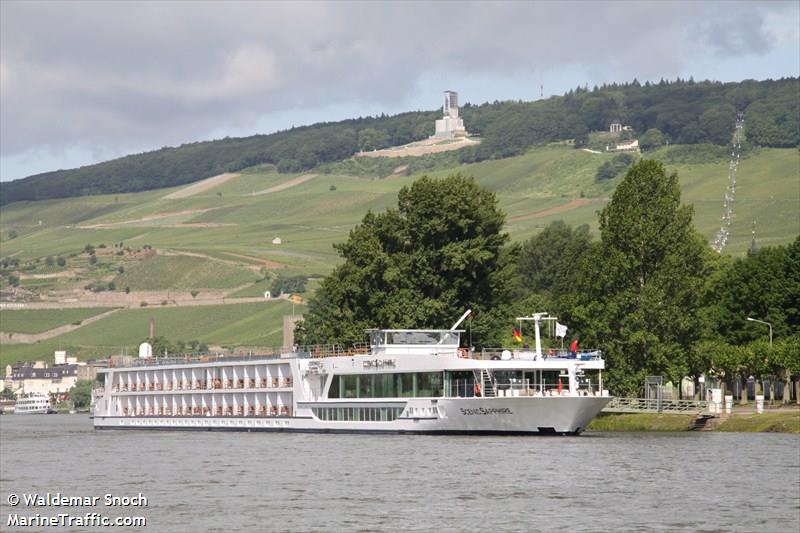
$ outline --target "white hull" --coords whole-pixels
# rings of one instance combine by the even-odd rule
[[[206,430],[324,432],[336,433],[345,432],[368,433],[374,432],[444,434],[462,433],[481,434],[580,434],[611,399],[607,397],[539,397],[535,398],[467,398],[437,399],[434,407],[431,400],[414,399],[407,402],[394,402],[408,404],[400,417],[391,422],[341,421],[323,421],[313,416],[273,417],[251,417],[155,416],[133,417],[94,415],[94,424],[96,429]],[[410,416],[411,408],[419,409],[418,416]],[[366,401],[349,405],[369,405]]]

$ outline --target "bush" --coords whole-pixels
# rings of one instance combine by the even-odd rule
[[[305,293],[307,278],[303,276],[284,277],[278,276],[273,283],[271,287],[271,292],[273,296],[277,296],[281,294],[300,293]]]
[[[110,289],[111,283],[107,285],[100,282],[92,282],[83,288],[92,292],[103,292]]]
[[[63,257],[59,257],[58,256],[57,261],[58,266],[62,267],[66,266],[66,261]]]
[[[625,173],[630,166],[636,161],[636,157],[634,155],[627,153],[622,153],[617,155],[610,161],[603,163],[598,169],[595,179],[598,181],[602,181],[614,178]]]

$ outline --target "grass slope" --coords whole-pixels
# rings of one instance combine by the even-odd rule
[[[602,413],[590,423],[587,429],[597,431],[688,431],[696,418],[692,415],[660,414],[644,414]]]
[[[185,256],[169,256],[155,255],[135,264],[113,280],[117,287],[128,287],[132,290],[186,290],[203,288],[214,289],[232,288],[255,282],[258,277],[255,273],[227,264],[199,257]]]
[[[717,428],[718,431],[735,432],[774,432],[800,434],[800,409],[794,408],[784,408],[776,411],[766,412],[762,414],[742,415],[736,415],[731,417]]]
[[[288,273],[326,273],[338,259],[330,245],[345,240],[349,231],[368,210],[379,211],[396,205],[397,192],[422,174],[375,179],[323,173],[301,184],[277,192],[254,196],[250,193],[286,182],[298,176],[279,174],[269,167],[246,172],[221,186],[187,198],[171,200],[163,198],[173,189],[126,195],[90,197],[41,202],[24,202],[3,207],[0,233],[16,228],[20,237],[3,242],[3,257],[15,254],[20,258],[65,254],[82,248],[87,243],[108,243],[124,241],[129,246],[151,245],[159,248],[200,252],[215,256],[227,252],[254,256],[284,264]],[[612,156],[605,154],[593,154],[563,146],[546,146],[533,149],[521,156],[427,171],[428,175],[441,176],[456,172],[472,175],[483,185],[497,193],[501,205],[508,215],[507,228],[514,240],[526,239],[554,220],[563,220],[571,224],[588,224],[596,230],[597,212],[609,199],[619,179],[598,183],[593,179],[598,167]],[[800,232],[799,191],[800,157],[796,149],[760,149],[740,163],[734,206],[734,221],[726,253],[742,255],[749,246],[753,221],[757,224],[757,239],[762,246],[789,242]],[[712,239],[720,224],[728,175],[727,160],[696,164],[668,164],[668,168],[679,173],[683,190],[683,202],[695,205],[695,225],[707,239]],[[97,228],[79,227],[98,224],[119,224]],[[271,244],[274,237],[281,237],[281,245]],[[160,214],[170,218],[146,219]],[[558,207],[577,200],[567,209]]]
[[[0,331],[7,332],[32,334],[39,333],[61,326],[75,323],[110,310],[109,308],[79,308],[79,309],[49,310],[0,310]]]
[[[157,335],[162,335],[171,340],[197,340],[211,345],[272,347],[282,345],[282,316],[291,314],[293,307],[291,303],[283,300],[274,300],[262,303],[256,303],[187,307],[149,308],[125,310],[73,331],[41,343],[26,345],[3,344],[0,348],[0,370],[11,362],[38,359],[51,360],[55,349],[66,349],[69,355],[76,355],[82,359],[106,357],[123,352],[136,353],[137,346],[148,336],[150,318],[155,320]],[[301,314],[304,306],[297,306],[295,311]]]

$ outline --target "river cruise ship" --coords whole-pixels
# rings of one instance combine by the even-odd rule
[[[40,393],[32,393],[18,398],[15,403],[14,412],[16,414],[48,414],[55,413],[48,396]]]
[[[563,351],[542,351],[539,336],[539,314],[521,318],[535,322],[536,349],[478,350],[461,347],[460,319],[450,330],[369,330],[369,344],[348,349],[317,346],[291,349],[280,353],[238,357],[218,356],[137,359],[129,365],[103,369],[104,387],[96,392],[93,419],[95,429],[197,430],[486,434],[580,434],[611,399],[601,383],[604,364],[600,351],[569,354]]]

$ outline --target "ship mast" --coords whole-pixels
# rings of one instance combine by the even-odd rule
[[[517,317],[517,319],[520,323],[520,330],[522,321],[534,321],[535,341],[535,355],[538,360],[542,357],[541,344],[539,321],[553,321],[557,320],[557,317],[551,317],[545,312],[542,313],[534,313],[528,317]]]

